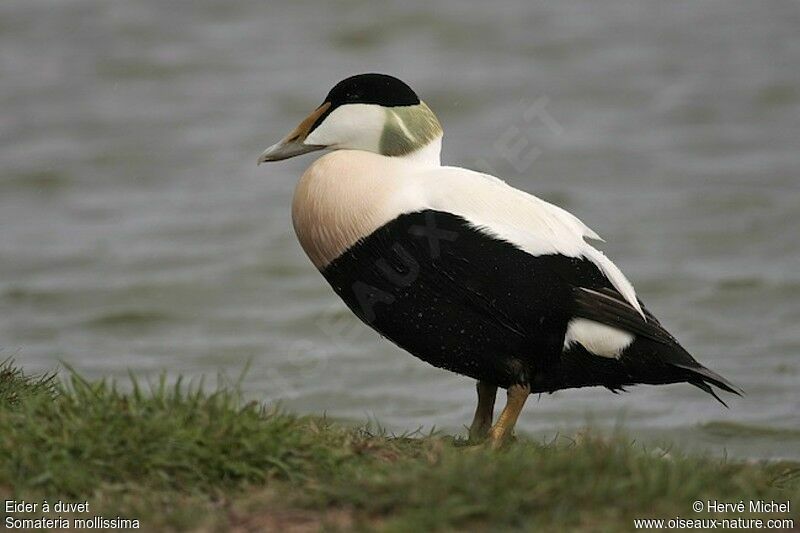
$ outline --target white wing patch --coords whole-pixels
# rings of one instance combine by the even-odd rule
[[[573,343],[581,344],[587,351],[598,356],[612,358],[619,358],[621,354],[634,340],[634,335],[622,330],[583,318],[575,318],[569,322],[564,341],[564,350],[568,349]]]

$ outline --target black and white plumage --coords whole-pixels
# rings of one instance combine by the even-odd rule
[[[278,160],[321,148],[335,149],[312,164],[298,183],[293,204],[293,222],[302,247],[335,291],[361,320],[420,359],[495,387],[509,388],[509,411],[513,391],[523,400],[528,393],[600,385],[615,391],[629,385],[688,382],[716,396],[710,385],[738,394],[734,385],[694,360],[643,305],[630,282],[606,256],[586,240],[600,237],[568,212],[485,174],[440,164],[441,129],[435,116],[406,84],[387,75],[369,74],[345,79],[331,91],[323,104],[284,140],[265,151],[258,162]],[[489,435],[497,441],[506,439],[519,411],[502,416]],[[505,419],[510,427],[497,429]]]

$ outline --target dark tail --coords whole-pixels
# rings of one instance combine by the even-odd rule
[[[674,363],[673,361],[672,365],[687,371],[692,375],[687,381],[691,384],[708,393],[725,406],[727,405],[715,392],[710,385],[713,385],[718,388],[730,393],[742,396],[744,391],[722,376],[703,366],[696,362],[690,363]]]

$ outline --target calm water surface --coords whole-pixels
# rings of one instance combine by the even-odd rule
[[[690,386],[640,387],[620,396],[601,389],[566,391],[532,400],[521,421],[522,429],[545,438],[586,425],[609,429],[621,424],[638,438],[661,438],[715,451],[754,457],[800,457],[800,8],[794,1],[506,1],[480,7],[453,0],[331,3],[299,1],[272,6],[254,1],[170,3],[138,0],[3,0],[0,13],[0,357],[12,356],[30,371],[54,368],[61,360],[91,376],[155,375],[236,375],[251,360],[243,385],[253,398],[281,402],[291,410],[364,420],[372,417],[395,431],[435,427],[456,432],[469,422],[475,396],[471,381],[425,365],[382,339],[352,318],[302,253],[291,230],[289,208],[294,183],[314,155],[256,169],[255,158],[318,104],[332,84],[349,74],[374,70],[393,73],[409,81],[438,113],[445,127],[444,161],[490,171],[514,184],[573,211],[608,241],[603,248],[634,281],[642,299],[700,360],[742,386],[748,396],[731,399],[729,411]]]

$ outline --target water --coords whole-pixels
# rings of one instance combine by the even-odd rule
[[[372,418],[397,431],[436,427],[456,432],[469,422],[474,400],[472,381],[427,366],[372,333],[350,316],[300,250],[290,226],[289,206],[295,181],[314,155],[256,169],[255,158],[317,105],[333,83],[349,74],[373,70],[392,73],[410,82],[439,115],[445,127],[444,160],[449,163],[492,170],[513,184],[572,210],[608,241],[604,247],[635,283],[643,300],[701,361],[742,386],[748,395],[731,399],[729,411],[690,386],[638,387],[623,396],[596,389],[562,392],[532,400],[521,420],[522,429],[546,439],[588,424],[604,429],[623,424],[635,437],[667,440],[742,457],[800,457],[800,251],[798,236],[800,225],[800,9],[795,2],[730,0],[670,2],[624,0],[540,2],[504,1],[501,6],[427,1],[329,3],[301,1],[272,6],[253,0],[190,2],[4,0],[0,14],[0,357],[13,356],[29,371],[54,368],[61,360],[90,376],[169,375],[237,374],[252,360],[242,385],[253,398],[281,402],[290,410],[361,420]]]

